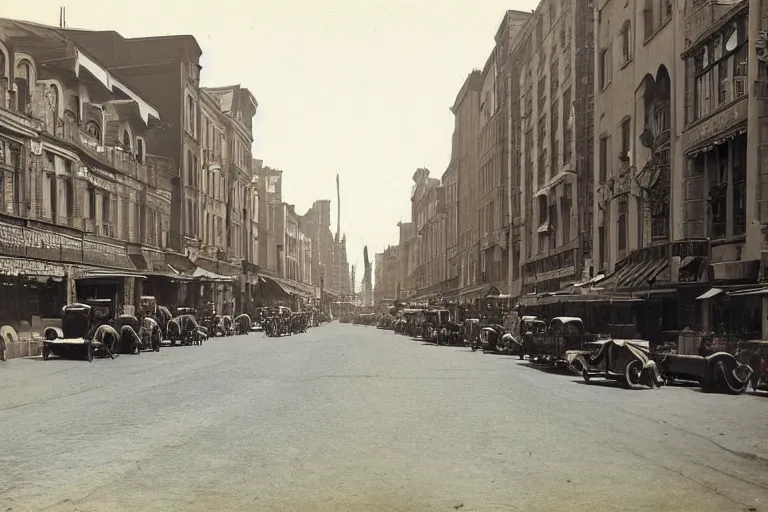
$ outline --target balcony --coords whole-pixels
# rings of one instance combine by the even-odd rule
[[[729,5],[723,2],[716,0],[689,0],[686,9],[687,17],[685,21],[685,43],[684,50],[687,51],[695,45],[700,42],[701,38],[709,34],[718,26],[726,22],[725,16],[739,11],[746,6],[739,3]]]
[[[733,129],[746,123],[748,114],[748,104],[746,96],[742,96],[729,104],[724,106],[708,116],[701,119],[688,126],[683,133],[682,138],[682,144],[683,150],[686,154],[694,152]]]
[[[118,146],[102,145],[99,140],[86,132],[75,123],[68,120],[59,119],[54,133],[48,132],[56,137],[64,140],[83,150],[87,155],[99,162],[120,173],[143,181],[146,180],[147,172],[146,166],[137,160],[134,154]]]

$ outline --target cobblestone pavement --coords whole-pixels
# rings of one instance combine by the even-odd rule
[[[23,359],[0,363],[0,511],[67,511],[362,510],[679,511],[768,511],[768,397],[707,395],[694,388],[629,391],[610,385],[585,385],[578,377],[544,372],[512,358],[478,354],[462,348],[436,347],[373,328],[335,323],[282,339],[267,339],[261,334],[212,340],[200,347],[163,348],[160,352],[93,362]]]

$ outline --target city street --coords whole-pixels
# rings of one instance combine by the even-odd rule
[[[259,334],[211,340],[202,346],[163,348],[160,352],[87,362],[29,358],[0,363],[0,512],[61,511],[367,510],[674,511],[768,511],[768,397],[711,395],[686,387],[631,391],[612,385],[585,385],[578,376],[549,373],[533,368],[515,358],[474,353],[465,348],[438,347],[370,327],[335,323],[276,340]]]

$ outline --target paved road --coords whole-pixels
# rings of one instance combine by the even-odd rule
[[[632,391],[610,386],[585,385],[577,378],[534,370],[513,358],[478,354],[465,349],[430,346],[374,328],[333,324],[278,341],[259,334],[211,341],[201,347],[164,348],[161,352],[93,362],[27,359],[0,364],[0,511],[66,511],[361,510],[679,511],[768,511],[768,397],[707,395],[690,388]]]

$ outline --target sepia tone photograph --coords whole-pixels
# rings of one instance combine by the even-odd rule
[[[768,0],[220,0],[213,2],[30,0],[0,3],[0,512],[327,512],[768,512]]]

